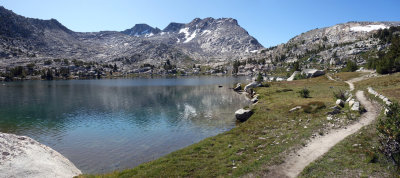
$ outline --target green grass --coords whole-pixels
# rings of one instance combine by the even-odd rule
[[[366,74],[367,73],[361,72],[342,72],[338,73],[334,74],[333,73],[332,78],[340,81],[345,81],[349,80],[353,78],[359,77]]]
[[[400,73],[393,73],[395,74],[381,76],[377,78],[373,78],[362,81],[355,83],[356,87],[356,89],[364,90],[369,86],[379,93],[382,94],[392,100],[395,100],[400,101]]]
[[[336,82],[328,80],[325,76],[317,78],[287,82],[276,82],[271,84],[271,87],[261,87],[256,89],[260,99],[259,103],[251,107],[255,112],[250,119],[231,130],[213,137],[207,138],[195,144],[169,154],[156,160],[145,163],[134,168],[121,171],[117,171],[102,175],[82,175],[79,177],[210,177],[233,176],[241,176],[250,173],[257,175],[261,175],[268,170],[269,166],[281,163],[286,151],[297,147],[301,147],[312,134],[319,133],[323,133],[327,124],[337,122],[333,120],[328,121],[325,114],[334,103],[335,101],[332,94],[334,89],[348,89],[347,85],[342,82]],[[292,107],[309,105],[310,103],[314,103],[313,112],[307,113],[302,110],[291,113],[288,112]],[[297,92],[305,86],[311,91],[310,98],[303,98],[299,97]],[[327,107],[320,107],[321,103]]]

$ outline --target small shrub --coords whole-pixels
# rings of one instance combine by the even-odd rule
[[[320,101],[313,101],[315,102],[311,102],[306,105],[302,107],[304,112],[307,113],[314,113],[320,109],[322,109],[326,107],[324,103]]]
[[[256,79],[257,84],[258,83],[262,83],[264,80],[264,79],[261,73],[258,73],[258,75]]]
[[[400,168],[400,107],[398,103],[396,102],[397,103],[392,103],[389,107],[389,111],[386,116],[380,119],[377,128],[379,135],[380,139],[379,139],[381,146],[380,151],[399,168]]]
[[[300,73],[296,75],[295,76],[293,80],[297,80],[306,79],[307,77],[307,75],[303,73],[304,74]]]
[[[378,157],[376,153],[372,152],[373,151],[366,150],[366,162],[369,163],[376,163],[378,161]]]
[[[310,96],[310,91],[306,88],[304,88],[298,92],[300,96],[300,97],[305,98],[309,98]]]
[[[266,82],[261,83],[261,86],[259,87],[270,87],[270,84]]]
[[[344,67],[342,71],[345,72],[353,72],[357,70],[358,69],[357,65],[354,61],[350,60],[348,60],[345,69]]]

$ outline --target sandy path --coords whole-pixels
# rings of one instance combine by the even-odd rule
[[[332,130],[327,134],[323,136],[319,136],[311,140],[307,145],[296,152],[296,154],[288,156],[283,164],[279,166],[272,171],[269,176],[280,177],[297,177],[301,173],[304,168],[314,161],[327,152],[335,145],[341,141],[348,136],[356,132],[364,126],[369,124],[378,116],[380,108],[378,104],[370,102],[365,96],[363,91],[356,91],[356,97],[365,108],[367,112],[363,114],[359,120],[351,125],[344,128]],[[345,82],[349,84],[350,90],[354,90],[354,86],[353,82],[360,81],[366,78],[366,75],[361,77],[352,79]]]

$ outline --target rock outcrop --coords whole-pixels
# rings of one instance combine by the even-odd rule
[[[323,75],[325,75],[325,71],[316,69],[304,69],[301,73],[305,75],[306,75],[307,78],[316,77]]]
[[[0,133],[0,150],[1,154],[0,163],[0,177],[19,177],[42,178],[51,178],[55,177],[60,178],[69,178],[81,174],[81,171],[74,166],[69,160],[56,151],[26,136],[19,136],[12,134]]]
[[[243,122],[250,118],[253,113],[253,111],[244,109],[240,109],[235,112],[235,116],[238,121]]]

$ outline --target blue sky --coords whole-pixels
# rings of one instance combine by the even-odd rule
[[[86,32],[106,30],[116,30],[120,31],[131,27],[137,23],[146,23],[154,27],[164,28],[171,22],[178,22],[187,23],[197,17],[203,18],[210,17],[216,18],[229,17],[237,19],[240,25],[244,28],[262,44],[266,47],[273,46],[287,41],[294,36],[315,28],[319,28],[350,21],[400,21],[400,0],[289,0],[168,0],[63,0],[1,0],[0,5],[21,15],[34,18],[46,19],[55,18],[67,27],[75,31]]]

